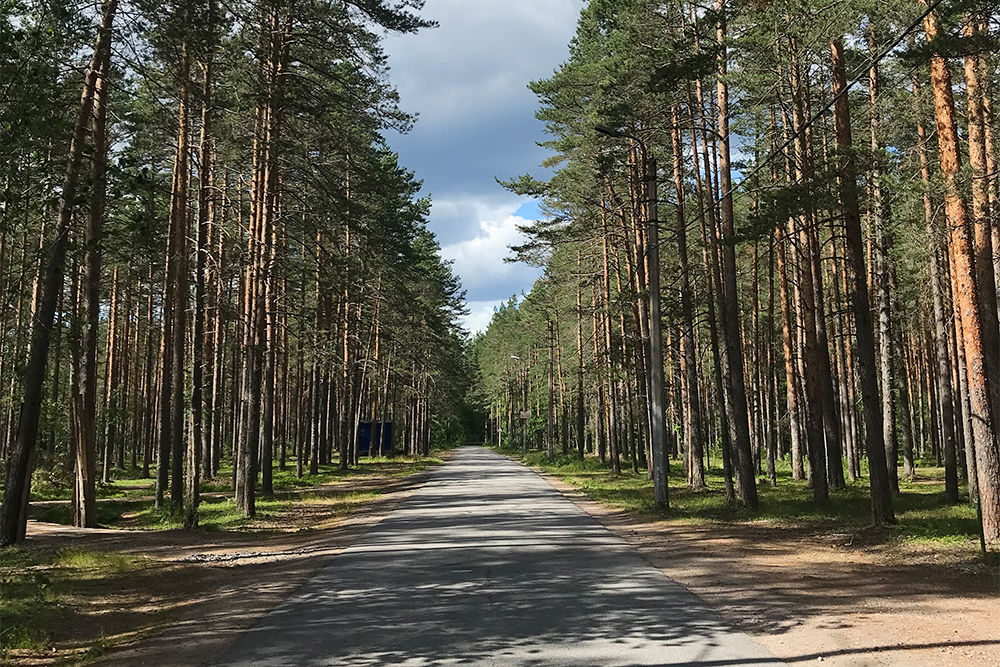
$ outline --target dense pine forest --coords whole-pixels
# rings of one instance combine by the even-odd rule
[[[467,377],[462,330],[463,293],[426,222],[431,201],[420,195],[420,180],[397,161],[382,134],[407,130],[414,118],[400,107],[381,45],[384,35],[434,27],[416,14],[423,3],[374,0],[223,3],[216,0],[65,2],[5,2],[0,17],[0,343],[0,420],[4,481],[0,544],[23,541],[31,482],[71,486],[74,525],[97,526],[96,488],[122,475],[155,477],[155,506],[184,507],[185,525],[197,526],[201,482],[217,476],[225,461],[240,513],[253,517],[257,495],[271,496],[274,472],[293,465],[298,478],[332,462],[345,469],[357,462],[359,423],[393,423],[391,443],[396,451],[426,455],[432,442],[460,440],[459,410]]]
[[[759,489],[779,484],[779,469],[808,484],[818,505],[859,484],[869,489],[871,523],[895,524],[894,505],[902,480],[911,480],[925,467],[944,467],[943,503],[978,507],[986,545],[1000,543],[1000,465],[996,426],[1000,413],[1000,344],[997,296],[1000,262],[996,129],[997,8],[983,2],[737,2],[697,3],[593,0],[584,8],[568,59],[550,78],[532,83],[549,136],[551,179],[518,177],[504,184],[516,193],[542,198],[546,219],[523,228],[528,239],[511,258],[545,268],[531,292],[502,305],[470,350],[478,371],[473,393],[489,412],[488,440],[517,450],[544,447],[548,456],[593,454],[615,470],[649,471],[658,506],[670,506],[663,456],[682,466],[686,488],[705,489],[709,466],[718,466],[728,500],[756,508]]]
[[[411,455],[465,439],[595,457],[615,470],[649,471],[658,506],[670,507],[665,471],[679,460],[689,489],[705,489],[714,460],[721,468],[726,500],[756,507],[759,484],[778,485],[779,468],[808,483],[817,504],[849,485],[869,486],[873,524],[892,524],[899,484],[927,466],[944,469],[944,501],[977,507],[986,544],[1000,543],[1000,339],[997,302],[1000,254],[994,125],[995,9],[982,3],[688,5],[630,0],[596,0],[584,6],[569,58],[550,78],[531,83],[548,133],[549,181],[523,176],[502,183],[516,194],[540,198],[544,212],[509,259],[545,268],[531,292],[498,308],[488,329],[468,342],[458,322],[465,310],[462,289],[426,223],[431,203],[383,138],[413,124],[388,76],[383,37],[434,28],[417,1],[219,3],[195,0],[159,4],[106,0],[101,6],[60,2],[8,2],[0,19],[0,124],[4,194],[0,230],[0,415],[4,492],[0,540],[7,545],[23,540],[32,481],[72,488],[73,524],[97,526],[97,488],[123,476],[153,478],[156,505],[183,509],[185,526],[197,526],[200,489],[224,470],[241,514],[253,518],[257,495],[272,496],[275,470],[307,476],[332,463],[345,470],[359,462],[361,425],[393,424],[382,440]],[[484,434],[468,432],[471,403],[489,416]]]
[[[1000,6],[983,0],[714,0],[135,0],[0,0],[0,663],[13,665],[500,664],[780,664],[829,660],[836,667],[1000,664],[997,609],[1000,556],[1000,126]]]

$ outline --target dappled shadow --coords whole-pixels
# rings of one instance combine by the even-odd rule
[[[790,631],[809,619],[841,626],[864,621],[864,614],[881,612],[889,600],[894,608],[915,614],[929,614],[939,611],[942,599],[952,599],[957,610],[963,606],[961,600],[999,601],[997,585],[986,566],[972,558],[960,563],[932,551],[924,557],[888,558],[883,552],[867,556],[868,545],[854,545],[855,533],[817,533],[816,529],[761,525],[682,525],[657,522],[616,511],[601,516],[603,523],[624,536],[655,565],[694,590],[753,634],[774,635]]]
[[[484,449],[468,449],[415,493],[375,529],[335,559],[297,593],[241,638],[217,665],[375,666],[384,665],[574,665],[779,665],[745,635],[738,633],[697,597],[648,565],[634,550],[536,476]]]
[[[846,656],[835,664],[868,664],[867,660],[878,660],[880,664],[936,665],[942,656],[969,665],[1000,664],[1000,637],[996,631],[1000,602],[996,563],[988,567],[972,549],[937,544],[919,545],[901,544],[891,531],[854,530],[811,522],[777,524],[751,521],[719,523],[672,521],[660,514],[627,512],[594,502],[559,479],[546,475],[548,481],[640,551],[651,563],[713,605],[740,628],[757,637],[789,663]],[[935,499],[919,495],[912,504],[934,506]]]
[[[320,528],[289,532],[185,530],[142,531],[80,528],[29,522],[29,539],[24,549],[72,554],[98,552],[140,557],[121,572],[102,566],[100,570],[78,572],[69,577],[59,571],[59,593],[68,596],[65,616],[72,620],[52,627],[51,641],[66,659],[98,638],[96,652],[106,652],[98,664],[125,667],[150,664],[159,667],[189,667],[208,663],[262,616],[290,595],[336,555],[372,527],[432,474],[430,470],[403,478],[370,482],[382,495],[339,511],[335,521],[328,515]],[[355,487],[310,490],[309,496],[335,497],[360,491]],[[292,506],[329,513],[333,506],[325,502]],[[98,563],[116,563],[112,560],[94,559]],[[312,526],[299,520],[295,525]]]

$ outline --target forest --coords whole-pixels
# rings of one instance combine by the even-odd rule
[[[996,426],[1000,411],[1000,344],[997,296],[1000,262],[996,129],[997,7],[985,2],[715,2],[711,7],[681,1],[591,0],[582,13],[568,59],[548,78],[531,83],[548,136],[550,179],[519,176],[502,183],[515,193],[542,198],[546,219],[521,227],[527,239],[510,258],[544,268],[544,275],[527,294],[511,297],[469,348],[477,373],[472,394],[489,412],[488,440],[524,454],[537,447],[549,458],[594,456],[617,472],[630,470],[652,479],[657,507],[670,507],[669,463],[682,470],[672,483],[687,491],[705,491],[713,465],[727,502],[753,510],[769,488],[802,482],[820,507],[852,489],[867,488],[867,520],[876,527],[895,524],[901,482],[941,478],[939,506],[966,505],[977,518],[983,550],[1000,545],[1000,463]]]
[[[201,487],[225,467],[240,515],[253,518],[257,496],[271,497],[274,474],[292,466],[298,479],[332,463],[345,470],[358,462],[360,423],[395,424],[380,441],[408,454],[427,454],[432,443],[461,440],[460,410],[468,375],[459,320],[465,296],[427,223],[430,201],[384,140],[385,131],[407,131],[415,118],[401,108],[381,44],[387,33],[414,33],[435,25],[417,15],[423,2],[277,0],[225,3],[214,0],[72,2],[13,0],[0,12],[0,343],[0,440],[4,465],[0,545],[23,541],[31,490],[72,490],[73,525],[97,527],[97,492],[118,478],[155,478],[155,507],[182,509],[186,527],[198,526]]]
[[[523,224],[504,261],[529,265],[541,278],[497,306],[483,332],[466,329],[478,299],[467,295],[422,179],[392,147],[419,124],[389,66],[393,37],[434,35],[456,3],[390,0],[0,0],[0,662],[27,665],[110,664],[389,664],[458,661],[473,664],[647,664],[697,653],[689,664],[774,664],[758,656],[885,665],[994,664],[1000,520],[1000,235],[998,6],[984,0],[783,1],[571,0],[580,17],[563,63],[528,87],[547,159],[529,174],[498,173],[488,186],[511,202],[537,202],[542,215]],[[471,32],[440,51],[472,71]],[[539,0],[498,0],[522,20],[540,22]],[[497,133],[489,120],[469,151],[486,150]],[[474,14],[488,3],[465,1],[460,11]]]

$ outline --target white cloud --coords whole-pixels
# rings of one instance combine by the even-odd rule
[[[533,118],[539,102],[527,86],[530,81],[549,77],[567,57],[583,1],[579,0],[427,0],[421,16],[438,22],[440,27],[410,35],[389,35],[384,44],[391,70],[389,76],[400,92],[402,109],[419,114],[419,120],[408,135],[386,132],[386,140],[399,153],[402,164],[414,170],[433,202],[427,226],[437,235],[445,258],[454,260],[454,269],[464,285],[472,312],[465,320],[472,331],[486,327],[494,306],[513,295],[529,290],[541,271],[522,264],[503,263],[510,245],[524,241],[515,226],[528,221],[514,214],[525,200],[497,186],[494,178],[511,178],[527,172],[544,179],[546,172],[538,166],[548,153],[536,143],[545,140],[542,123]]]
[[[474,238],[482,234],[482,221],[500,220],[517,210],[522,201],[520,197],[497,187],[494,194],[475,195],[460,193],[440,198],[432,196],[432,207],[430,217],[430,224],[443,246],[451,246]]]
[[[473,238],[442,247],[442,255],[445,259],[452,260],[455,272],[459,275],[472,302],[483,302],[506,298],[530,287],[541,273],[539,269],[522,264],[505,262],[504,259],[510,255],[509,247],[523,243],[527,239],[516,226],[530,224],[529,220],[513,214],[520,204],[516,202],[512,205],[505,205],[493,208],[482,206],[479,217],[479,233]]]
[[[506,299],[492,301],[476,301],[468,302],[467,306],[470,314],[462,318],[462,326],[473,335],[486,330],[490,323],[495,309],[503,303]]]

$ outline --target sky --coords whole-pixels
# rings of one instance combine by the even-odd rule
[[[397,86],[404,111],[419,114],[414,128],[405,135],[390,133],[385,139],[400,156],[400,163],[424,181],[423,193],[433,197],[429,226],[440,242],[444,259],[450,260],[467,293],[469,313],[463,323],[470,333],[486,329],[495,307],[517,293],[528,292],[541,270],[521,264],[505,263],[508,247],[523,240],[516,227],[539,217],[538,202],[516,196],[495,183],[526,173],[545,178],[545,170],[539,166],[549,153],[536,145],[545,139],[542,123],[534,118],[538,100],[527,87],[529,81],[547,78],[565,61],[582,4],[581,0],[427,0],[422,15],[440,25],[413,35],[390,35],[383,44],[389,58],[390,80]]]

